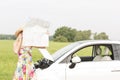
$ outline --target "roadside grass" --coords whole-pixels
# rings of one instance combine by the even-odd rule
[[[18,60],[18,56],[13,52],[13,42],[15,41],[11,40],[0,40],[0,80],[12,80],[12,78],[14,74],[15,68],[16,70],[16,65]],[[59,49],[69,44],[69,43],[54,42],[51,41],[49,47],[47,48],[48,50],[51,54],[58,50]],[[33,60],[34,62],[42,58],[42,56],[36,48],[33,48],[32,57],[33,55]]]

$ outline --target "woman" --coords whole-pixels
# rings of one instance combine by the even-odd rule
[[[33,80],[33,78],[35,70],[32,60],[31,52],[31,48],[33,47],[29,46],[25,46],[27,47],[22,46],[23,34],[22,35],[23,31],[23,28],[21,28],[17,30],[15,34],[16,36],[17,37],[15,42],[14,43],[14,52],[18,54],[19,60],[18,58],[17,68],[14,75],[13,80]]]

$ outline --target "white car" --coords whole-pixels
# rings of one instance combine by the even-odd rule
[[[52,55],[53,59],[54,57],[54,62],[50,61],[46,59],[39,61],[39,65],[36,65],[36,76],[38,80],[120,80],[120,41],[116,41],[102,40],[90,40],[88,41],[79,41],[71,44],[59,50]]]

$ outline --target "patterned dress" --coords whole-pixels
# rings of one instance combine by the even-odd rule
[[[19,59],[17,64],[17,68],[14,75],[13,80],[33,80],[32,77],[33,79],[35,70],[34,65],[32,61],[31,50],[28,48],[23,48],[22,50],[21,48],[21,53],[19,55]]]

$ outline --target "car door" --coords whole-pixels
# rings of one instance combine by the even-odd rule
[[[87,46],[89,47],[84,47],[84,48],[79,50],[80,52],[73,53],[75,54],[70,56],[74,56],[72,57],[76,56],[80,56],[82,60],[83,57],[83,59],[80,63],[76,63],[74,67],[70,68],[70,66],[74,63],[67,63],[66,70],[66,80],[89,80],[87,79],[94,80],[111,80],[115,79],[113,80],[118,80],[120,79],[119,74],[120,76],[119,68],[120,70],[120,61],[112,60],[106,60],[100,61],[102,60],[97,61],[93,61],[92,58],[96,56],[94,48],[94,46]],[[102,46],[102,51],[103,51],[103,44]],[[101,56],[103,53],[103,52],[100,53],[102,53]],[[82,55],[79,54],[81,53]],[[82,56],[87,56],[85,57]]]

